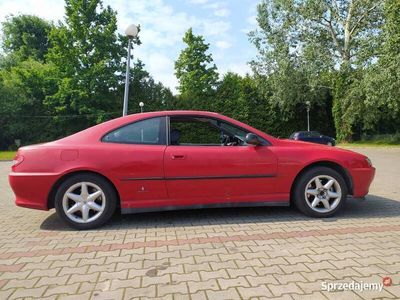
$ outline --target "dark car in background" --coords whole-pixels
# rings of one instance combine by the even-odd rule
[[[295,132],[290,135],[289,139],[302,141],[314,143],[323,144],[331,146],[335,146],[336,142],[334,138],[327,136],[323,135],[316,131],[297,131],[299,132]]]

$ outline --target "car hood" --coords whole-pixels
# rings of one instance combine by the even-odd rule
[[[313,150],[317,150],[328,151],[332,153],[340,153],[338,152],[352,154],[359,156],[366,157],[366,156],[356,152],[349,150],[341,148],[329,146],[327,145],[314,143],[306,142],[298,140],[283,139],[279,139],[275,145],[277,146],[286,147],[293,147]]]
[[[291,146],[296,147],[300,147],[298,146],[305,147],[324,147],[322,148],[328,147],[325,145],[308,142],[303,141],[299,140],[285,139],[278,139],[278,143],[276,143],[280,146],[284,146],[291,147]]]

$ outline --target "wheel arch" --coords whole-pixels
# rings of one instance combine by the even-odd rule
[[[294,187],[296,186],[297,182],[302,175],[303,174],[310,169],[316,167],[327,167],[332,169],[338,172],[342,176],[345,181],[348,193],[348,194],[352,195],[353,193],[353,183],[352,178],[350,174],[344,167],[339,164],[335,162],[329,161],[318,161],[310,164],[304,167],[296,176],[292,184],[290,192],[290,200],[292,203],[292,198]]]
[[[117,197],[117,207],[120,207],[120,196],[118,191],[116,187],[112,181],[108,178],[102,174],[98,172],[89,170],[78,170],[76,171],[72,171],[65,174],[56,181],[53,185],[49,193],[47,201],[47,205],[48,209],[54,208],[55,195],[56,195],[57,190],[62,183],[69,178],[76,175],[81,174],[92,174],[101,177],[107,181],[111,186],[114,190]]]

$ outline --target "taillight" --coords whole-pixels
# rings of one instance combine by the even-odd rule
[[[12,165],[12,170],[23,162],[24,158],[22,155],[17,154],[14,158]]]

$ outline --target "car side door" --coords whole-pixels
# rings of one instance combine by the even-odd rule
[[[102,139],[102,150],[108,158],[103,162],[99,162],[99,164],[104,163],[104,168],[110,177],[117,181],[119,196],[120,194],[122,210],[134,207],[139,207],[156,205],[162,203],[168,199],[164,178],[164,169],[163,164],[164,154],[166,147],[166,117],[154,117],[131,123],[116,129],[106,134]]]
[[[169,124],[170,139],[164,157],[164,168],[166,183],[171,205],[205,205],[224,202],[243,202],[285,200],[283,196],[274,194],[274,185],[276,181],[277,165],[277,158],[267,145],[262,146],[242,145],[236,144],[234,139],[224,142],[227,138],[222,131],[215,126],[217,120],[211,118],[194,116],[171,116]]]
[[[299,132],[299,140],[307,142],[311,142],[310,136],[309,132]]]
[[[325,144],[326,144],[326,140],[325,139],[319,132],[313,131],[314,132],[310,132],[311,138],[314,143]]]

